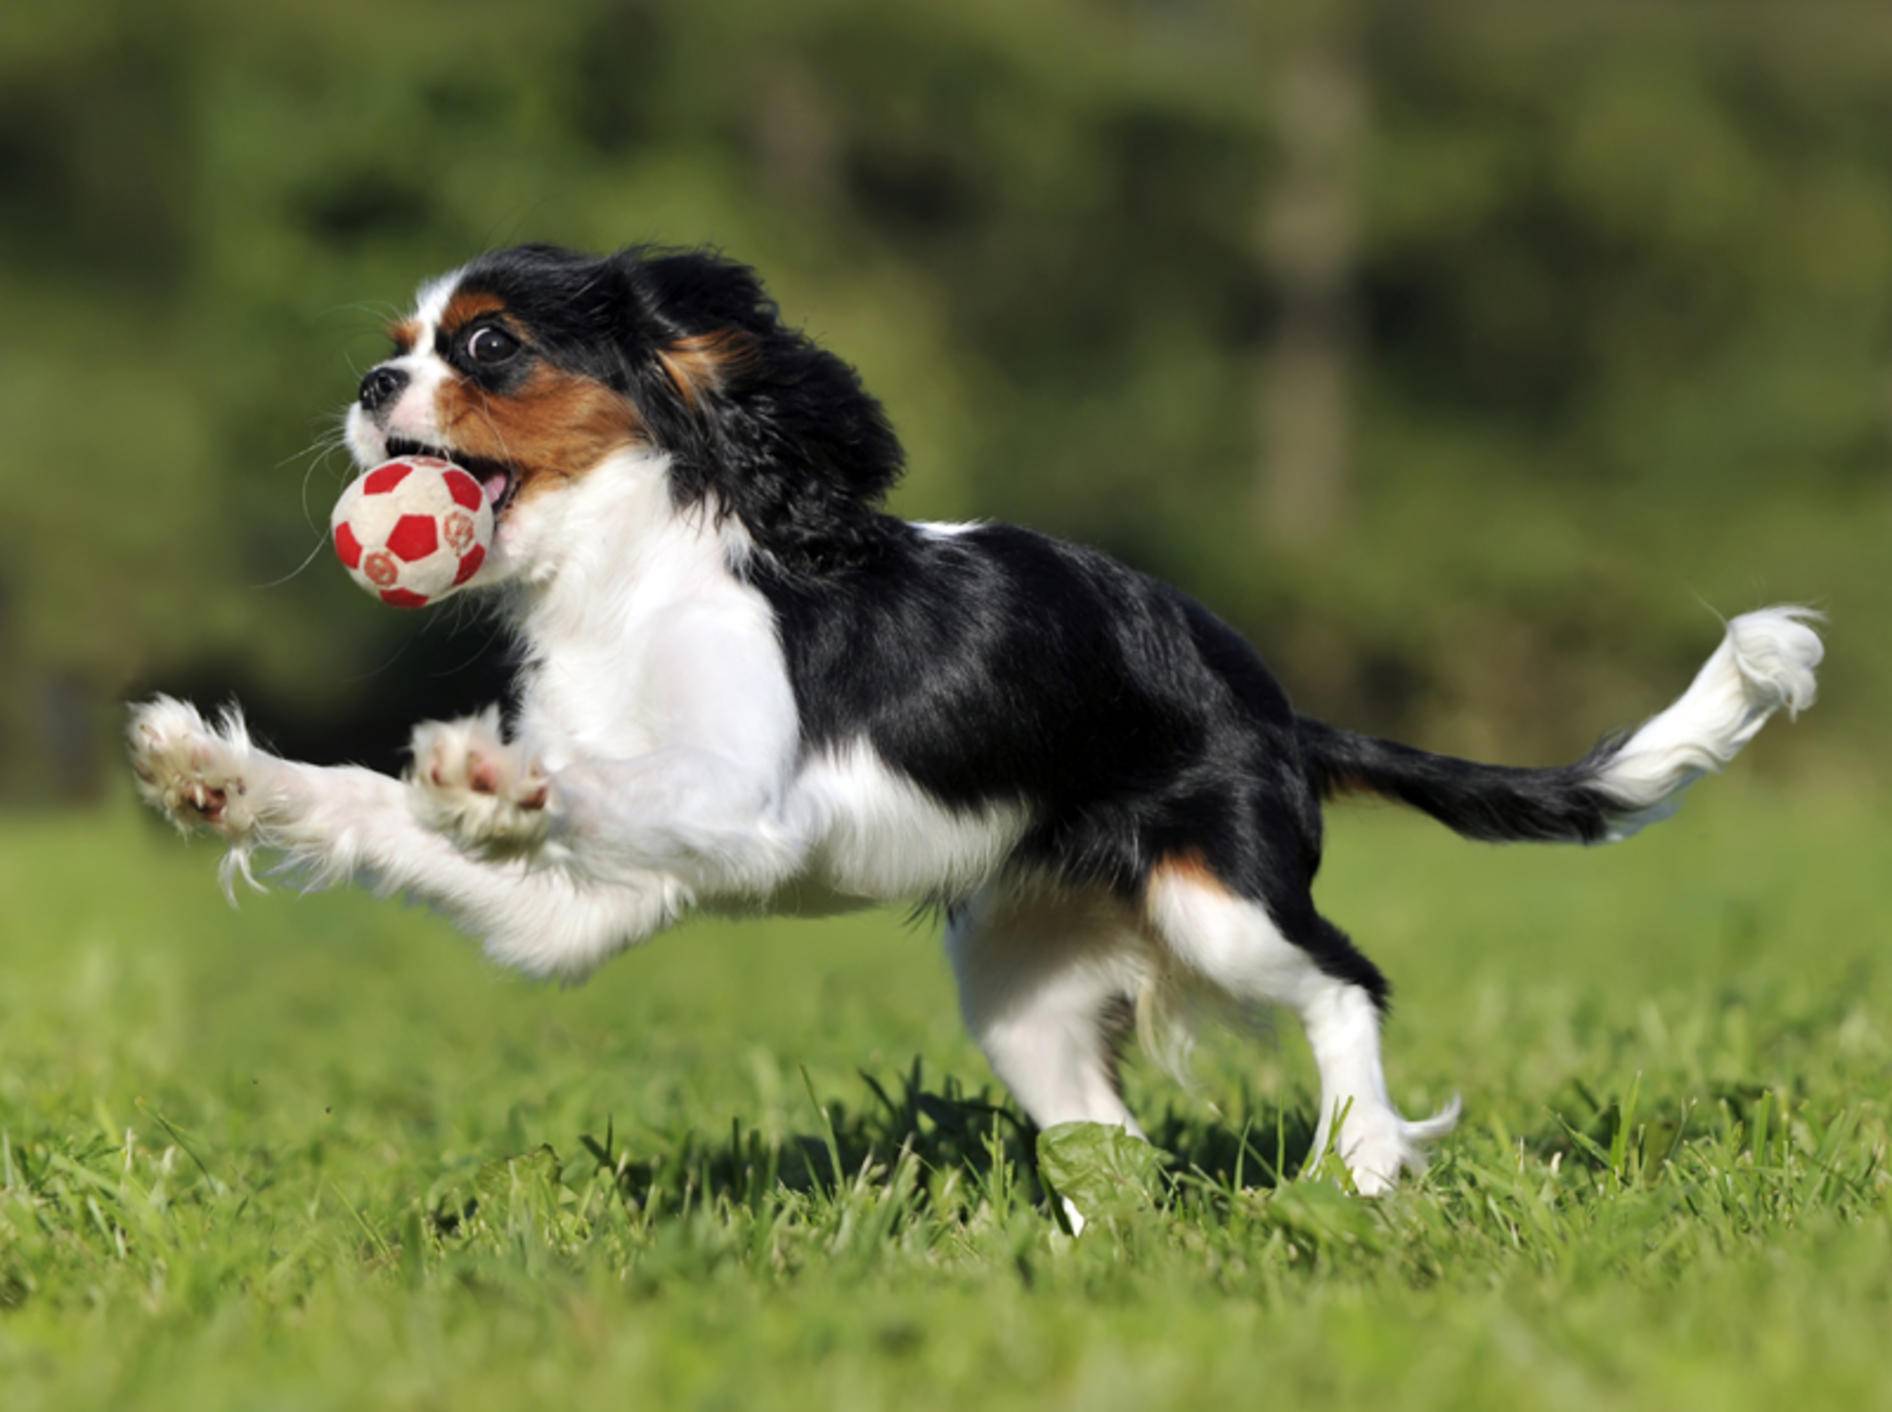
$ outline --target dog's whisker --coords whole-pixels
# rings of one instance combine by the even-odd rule
[[[322,434],[308,446],[279,460],[273,469],[280,470],[290,466],[304,458],[313,457],[341,448],[345,443],[345,431],[338,430]]]
[[[301,562],[293,569],[286,574],[276,579],[247,586],[252,591],[264,591],[281,587],[299,576],[319,557],[328,544],[328,534],[324,533]]]
[[[310,481],[330,460],[337,452],[345,450],[345,442],[338,440],[320,448],[318,453],[309,461],[302,474],[299,493],[300,505],[305,522],[311,529],[318,529],[318,524],[310,509],[308,496]],[[327,531],[324,527],[320,532],[326,537]],[[347,469],[353,469],[351,461]]]

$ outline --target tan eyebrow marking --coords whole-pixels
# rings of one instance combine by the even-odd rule
[[[415,319],[410,318],[388,323],[386,327],[387,335],[403,354],[411,352],[420,333],[420,324]]]
[[[449,299],[440,316],[439,328],[450,333],[472,320],[484,314],[502,312],[506,307],[504,301],[491,292],[475,290],[457,292]]]

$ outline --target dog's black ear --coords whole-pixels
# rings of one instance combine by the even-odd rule
[[[638,370],[639,400],[658,442],[673,455],[672,490],[684,505],[713,498],[721,512],[736,515],[755,543],[789,571],[819,573],[857,560],[876,537],[879,503],[902,469],[903,453],[879,403],[864,390],[854,368],[783,323],[753,269],[712,254],[695,252],[630,258],[628,276],[640,294],[645,355]]]

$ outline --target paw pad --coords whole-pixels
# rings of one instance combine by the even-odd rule
[[[417,807],[427,824],[452,838],[468,850],[484,856],[507,856],[528,853],[543,841],[548,824],[549,781],[516,744],[506,744],[500,737],[496,712],[450,723],[429,723],[416,730],[413,745]]]

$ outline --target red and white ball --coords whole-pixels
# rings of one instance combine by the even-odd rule
[[[468,471],[436,456],[408,456],[386,462],[360,476],[343,491],[330,518],[334,550],[353,579],[365,590],[396,607],[417,608],[437,602],[463,586],[478,572],[490,548],[494,527],[493,511],[480,484]]]

